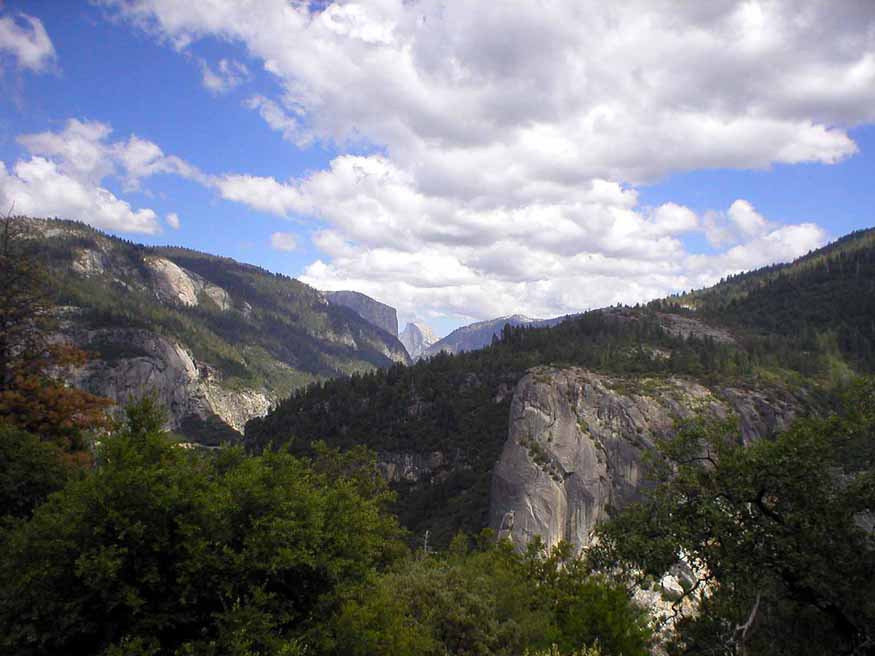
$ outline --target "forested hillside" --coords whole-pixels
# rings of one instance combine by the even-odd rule
[[[246,441],[251,450],[290,445],[295,453],[308,453],[310,443],[317,439],[345,449],[360,443],[379,452],[426,453],[440,450],[448,455],[440,473],[427,482],[397,481],[400,499],[396,507],[403,524],[420,536],[428,529],[437,540],[445,542],[460,528],[474,533],[487,523],[490,473],[507,435],[510,401],[514,385],[528,369],[538,365],[580,366],[625,378],[633,391],[642,377],[687,376],[719,386],[774,388],[777,394],[797,394],[808,404],[818,405],[824,391],[846,379],[852,371],[863,373],[875,370],[868,339],[842,339],[840,335],[871,336],[874,315],[870,298],[853,305],[850,297],[875,285],[871,232],[850,237],[777,273],[771,267],[739,278],[758,282],[728,298],[734,280],[691,297],[705,299],[726,298],[726,303],[702,302],[702,310],[687,309],[688,299],[675,297],[643,307],[593,311],[548,328],[506,327],[499,342],[480,351],[455,355],[440,355],[408,367],[398,367],[314,385],[298,391],[263,419],[255,419],[247,426]],[[782,309],[786,315],[778,322],[770,316]]]
[[[875,228],[852,233],[821,249],[788,264],[778,265],[730,277],[716,286],[654,303],[655,307],[675,312],[689,311],[693,315],[731,328],[744,339],[747,349],[763,351],[782,351],[782,358],[792,358],[793,351],[800,355],[795,368],[806,370],[805,359],[832,351],[860,371],[875,370]]]
[[[225,422],[238,430],[251,415],[263,413],[271,402],[308,383],[407,361],[407,356],[399,340],[368,323],[351,309],[327,303],[321,293],[296,280],[226,258],[175,247],[148,247],[121,240],[75,222],[16,219],[24,231],[22,247],[46,267],[53,291],[53,302],[62,308],[59,332],[93,355],[89,368],[74,382],[119,402],[154,389],[171,413],[172,425],[196,440],[216,441],[229,434],[218,426]],[[213,431],[204,422],[217,424]]]

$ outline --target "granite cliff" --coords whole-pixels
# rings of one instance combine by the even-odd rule
[[[358,292],[352,291],[330,291],[324,293],[329,303],[351,309],[367,321],[393,336],[398,336],[398,323],[396,309]]]
[[[427,350],[432,345],[438,341],[437,337],[429,326],[420,322],[409,322],[399,337],[411,358],[416,359],[422,356]]]
[[[579,548],[587,545],[593,528],[613,508],[620,508],[638,498],[647,483],[641,456],[654,447],[654,439],[670,434],[677,420],[698,412],[722,418],[730,415],[738,418],[740,429],[739,439],[748,442],[783,430],[798,412],[801,402],[786,393],[734,387],[706,386],[691,378],[676,376],[657,378],[628,378],[605,375],[579,368],[544,368],[533,369],[517,384],[511,405],[508,437],[493,473],[490,504],[490,526],[521,547],[538,534],[551,546],[564,539]]]
[[[491,344],[494,337],[499,337],[505,325],[516,326],[534,324],[541,325],[541,321],[517,314],[475,323],[456,329],[445,337],[435,342],[423,350],[421,356],[426,357],[442,352],[450,353],[450,354],[480,349]]]

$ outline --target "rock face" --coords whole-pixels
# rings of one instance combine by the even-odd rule
[[[203,295],[218,306],[221,310],[226,311],[231,308],[231,297],[224,289],[204,279],[200,276],[177,265],[166,258],[151,256],[144,259],[153,277],[155,293],[160,300],[169,303],[176,303],[186,306],[198,306],[203,299]]]
[[[450,353],[455,353],[480,349],[491,344],[493,336],[500,336],[505,325],[509,324],[513,326],[533,324],[544,324],[540,320],[532,319],[523,315],[516,314],[475,323],[456,329],[448,335],[425,349],[422,355],[427,356],[434,355],[443,351]]]
[[[324,292],[326,298],[330,303],[350,308],[370,323],[394,336],[398,336],[398,323],[396,309],[358,292],[352,291],[335,291],[333,292]]]
[[[84,330],[68,329],[63,337],[81,348],[102,353],[104,357],[90,360],[85,366],[74,373],[70,382],[76,386],[122,404],[148,393],[153,394],[168,414],[168,428],[177,429],[193,420],[207,421],[214,416],[235,431],[241,433],[248,419],[266,414],[273,400],[267,391],[253,389],[233,391],[221,386],[222,377],[216,370],[193,359],[190,353],[177,342],[142,329],[108,329]]]
[[[399,339],[406,349],[411,358],[415,359],[423,355],[430,346],[438,341],[438,339],[430,327],[423,323],[415,322],[409,322],[399,337]]]
[[[430,483],[439,481],[442,474],[447,474],[450,463],[444,452],[439,451],[424,454],[401,452],[381,452],[377,454],[377,466],[383,478],[390,483],[402,482],[415,483],[426,481]]]
[[[564,539],[578,548],[588,545],[594,525],[606,517],[608,508],[619,508],[636,499],[645,483],[641,455],[654,446],[654,438],[669,434],[676,420],[699,410],[722,418],[733,412],[739,416],[744,440],[752,440],[783,429],[797,412],[793,399],[768,399],[760,393],[736,389],[709,389],[696,382],[683,378],[623,380],[576,368],[564,369],[540,368],[532,371],[517,384],[510,410],[509,436],[493,473],[490,508],[490,526],[522,546],[539,534],[550,547]]]

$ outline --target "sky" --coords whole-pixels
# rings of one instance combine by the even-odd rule
[[[264,266],[325,290],[354,289],[398,308],[400,325],[419,319],[443,334],[460,325],[504,315],[555,316],[623,302],[631,304],[714,283],[729,274],[797,257],[853,230],[872,227],[875,202],[875,3],[870,0],[712,0],[707,2],[550,0],[471,2],[464,0],[375,0],[331,3],[282,0],[179,0],[7,1],[0,8],[0,198],[5,212],[80,220],[135,242],[180,245]]]

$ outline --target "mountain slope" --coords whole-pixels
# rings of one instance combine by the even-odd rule
[[[834,288],[838,299],[849,290],[870,289],[875,280],[875,270],[866,265],[875,255],[872,245],[851,240],[856,260],[851,273],[831,265],[825,280],[822,267],[800,266],[799,271],[814,271],[815,276],[799,275],[792,291],[768,269],[748,276],[769,279],[760,292],[747,294],[748,304],[768,299],[767,313],[783,307],[782,325],[771,327],[771,318],[758,319],[742,315],[738,305],[696,310],[682,308],[678,296],[641,308],[612,308],[570,317],[552,327],[509,327],[500,341],[481,350],[452,355],[440,354],[405,368],[399,367],[301,389],[263,418],[248,423],[245,438],[250,449],[285,444],[304,454],[313,440],[322,439],[343,449],[362,443],[377,451],[385,469],[395,470],[399,462],[410,464],[404,475],[391,477],[400,495],[397,509],[404,523],[418,536],[428,529],[435,541],[449,540],[459,528],[474,534],[488,524],[491,476],[512,424],[511,399],[519,380],[535,367],[549,366],[559,371],[574,367],[608,377],[614,393],[598,411],[608,426],[623,419],[623,413],[657,403],[670,408],[673,417],[695,410],[659,390],[675,388],[682,379],[684,389],[705,389],[713,401],[766,426],[756,434],[766,434],[782,407],[794,413],[820,406],[824,391],[852,371],[873,372],[875,365],[866,355],[869,348],[865,340],[849,341],[844,349],[835,349],[830,312],[840,313],[849,333],[865,335],[875,322],[871,306],[863,303],[859,312],[837,308],[829,290]],[[819,322],[811,324],[811,344],[806,352],[798,352],[797,336],[782,327],[815,313],[825,314]]]
[[[321,293],[296,280],[228,259],[175,247],[146,247],[110,237],[80,223],[25,219],[34,253],[46,262],[62,311],[61,335],[97,355],[84,371],[77,372],[74,383],[119,401],[152,389],[169,409],[172,427],[197,440],[215,441],[234,434],[229,429],[240,430],[248,419],[266,412],[271,403],[307,383],[408,361],[406,353],[396,338],[371,325],[352,310],[327,303]]]
[[[427,357],[443,352],[451,354],[479,349],[491,344],[493,337],[500,336],[503,328],[506,324],[513,326],[526,325],[539,322],[538,320],[529,318],[522,315],[512,315],[483,321],[458,328],[443,338],[424,349],[421,355]]]
[[[747,348],[764,352],[775,349],[797,356],[797,367],[806,374],[823,363],[816,360],[828,355],[859,370],[868,371],[875,369],[875,228],[852,233],[793,262],[733,276],[713,287],[664,300],[655,304],[671,312],[693,316],[729,327],[745,341]]]

